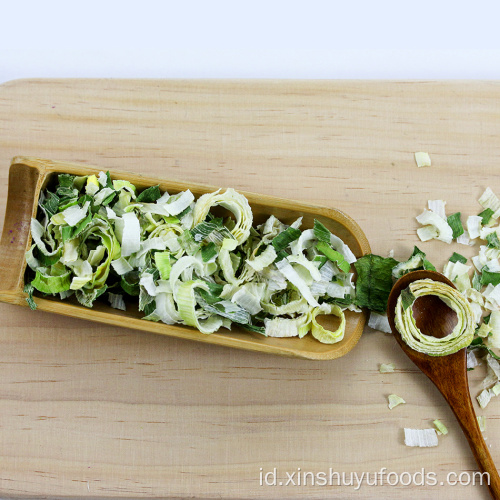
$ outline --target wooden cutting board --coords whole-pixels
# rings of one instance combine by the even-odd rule
[[[433,385],[406,359],[392,337],[367,328],[355,350],[332,362],[303,361],[223,348],[115,328],[0,304],[0,498],[17,496],[261,498],[422,498],[488,499],[486,487],[442,485],[448,473],[475,472],[476,465],[455,419]],[[417,241],[415,218],[431,199],[446,199],[448,213],[478,214],[477,199],[488,184],[500,194],[500,82],[400,82],[76,80],[18,80],[0,86],[0,218],[4,217],[9,159],[17,155],[75,161],[155,176],[236,188],[335,207],[354,217],[364,230],[375,253],[385,255],[394,248],[396,258],[407,259]],[[286,485],[286,473],[317,473],[341,472],[373,475],[384,467],[390,472],[415,474],[423,469],[437,475],[438,486],[344,485],[310,485]],[[451,430],[434,449],[413,449],[403,445],[403,427],[428,428],[439,417]],[[477,414],[487,416],[486,436],[493,457],[500,465],[500,400]],[[441,266],[454,250],[471,256],[474,250],[455,244],[427,243],[419,245],[436,265]],[[413,152],[429,151],[433,164],[431,168],[416,168]],[[479,368],[470,373],[472,394],[477,396],[486,370]],[[408,403],[389,411],[386,398],[391,392],[402,396]],[[261,477],[277,468],[277,486],[261,485]],[[378,373],[380,362],[396,364],[396,374]]]

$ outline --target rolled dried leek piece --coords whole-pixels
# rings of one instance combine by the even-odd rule
[[[407,289],[403,290],[398,298],[395,311],[395,324],[405,343],[414,350],[433,356],[443,356],[452,354],[469,345],[473,341],[475,323],[473,313],[467,299],[457,290],[443,283],[428,279],[413,281]],[[412,307],[415,300],[426,295],[433,295],[438,297],[456,313],[458,321],[452,332],[442,338],[438,338],[422,333],[416,324]]]

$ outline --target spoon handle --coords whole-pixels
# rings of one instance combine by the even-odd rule
[[[438,388],[447,401],[455,415],[469,443],[471,449],[481,472],[485,472],[489,474],[489,482],[488,486],[492,498],[500,500],[500,477],[490,453],[482,435],[470,397],[466,374],[464,383],[456,385],[454,384],[436,384]]]
[[[500,477],[481,433],[470,397],[467,373],[467,348],[461,349],[453,354],[445,356],[430,356],[412,349],[403,341],[394,321],[396,304],[401,291],[409,286],[413,281],[423,279],[431,279],[454,287],[453,283],[444,276],[436,272],[428,271],[413,271],[400,278],[392,288],[388,301],[387,312],[391,328],[397,341],[405,353],[415,364],[435,385],[445,398],[455,415],[468,441],[481,472],[489,475],[488,485],[490,493],[495,500],[500,500]],[[427,304],[418,311],[422,320],[427,334],[437,338],[441,338],[448,334],[453,326],[448,323],[449,313],[435,308],[435,304]],[[413,307],[418,306],[418,298]]]

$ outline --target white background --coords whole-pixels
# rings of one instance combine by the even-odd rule
[[[420,79],[443,78],[491,79],[500,78],[500,17],[494,2],[445,2],[421,0],[377,1],[260,1],[161,1],[111,2],[90,0],[85,2],[57,1],[19,2],[3,0],[0,12],[0,82],[29,77],[229,78],[404,78]]]

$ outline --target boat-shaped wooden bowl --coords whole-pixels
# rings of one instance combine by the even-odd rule
[[[346,311],[346,332],[342,341],[332,345],[322,344],[310,335],[303,338],[269,338],[234,327],[231,331],[222,328],[218,333],[206,335],[191,327],[180,325],[169,325],[142,320],[143,313],[134,305],[127,305],[127,311],[116,310],[102,302],[96,302],[92,310],[82,306],[73,298],[63,301],[56,297],[35,296],[38,309],[46,311],[121,327],[255,351],[310,359],[325,360],[340,357],[352,349],[361,336],[366,319],[366,314]],[[26,265],[25,253],[31,246],[30,219],[36,216],[39,193],[54,181],[58,173],[85,175],[106,170],[84,165],[25,157],[16,157],[12,161],[9,173],[8,200],[0,248],[0,301],[27,306],[26,295],[23,291]],[[366,237],[354,220],[338,210],[310,205],[260,194],[242,192],[247,198],[254,213],[254,224],[260,224],[272,214],[287,224],[303,216],[303,228],[311,228],[316,218],[347,243],[355,255],[359,257],[371,251]],[[205,193],[215,191],[217,187],[150,178],[112,170],[112,178],[129,180],[140,189],[159,184],[161,189],[173,194],[188,189],[197,197]],[[324,316],[317,319],[329,321],[330,317]]]

